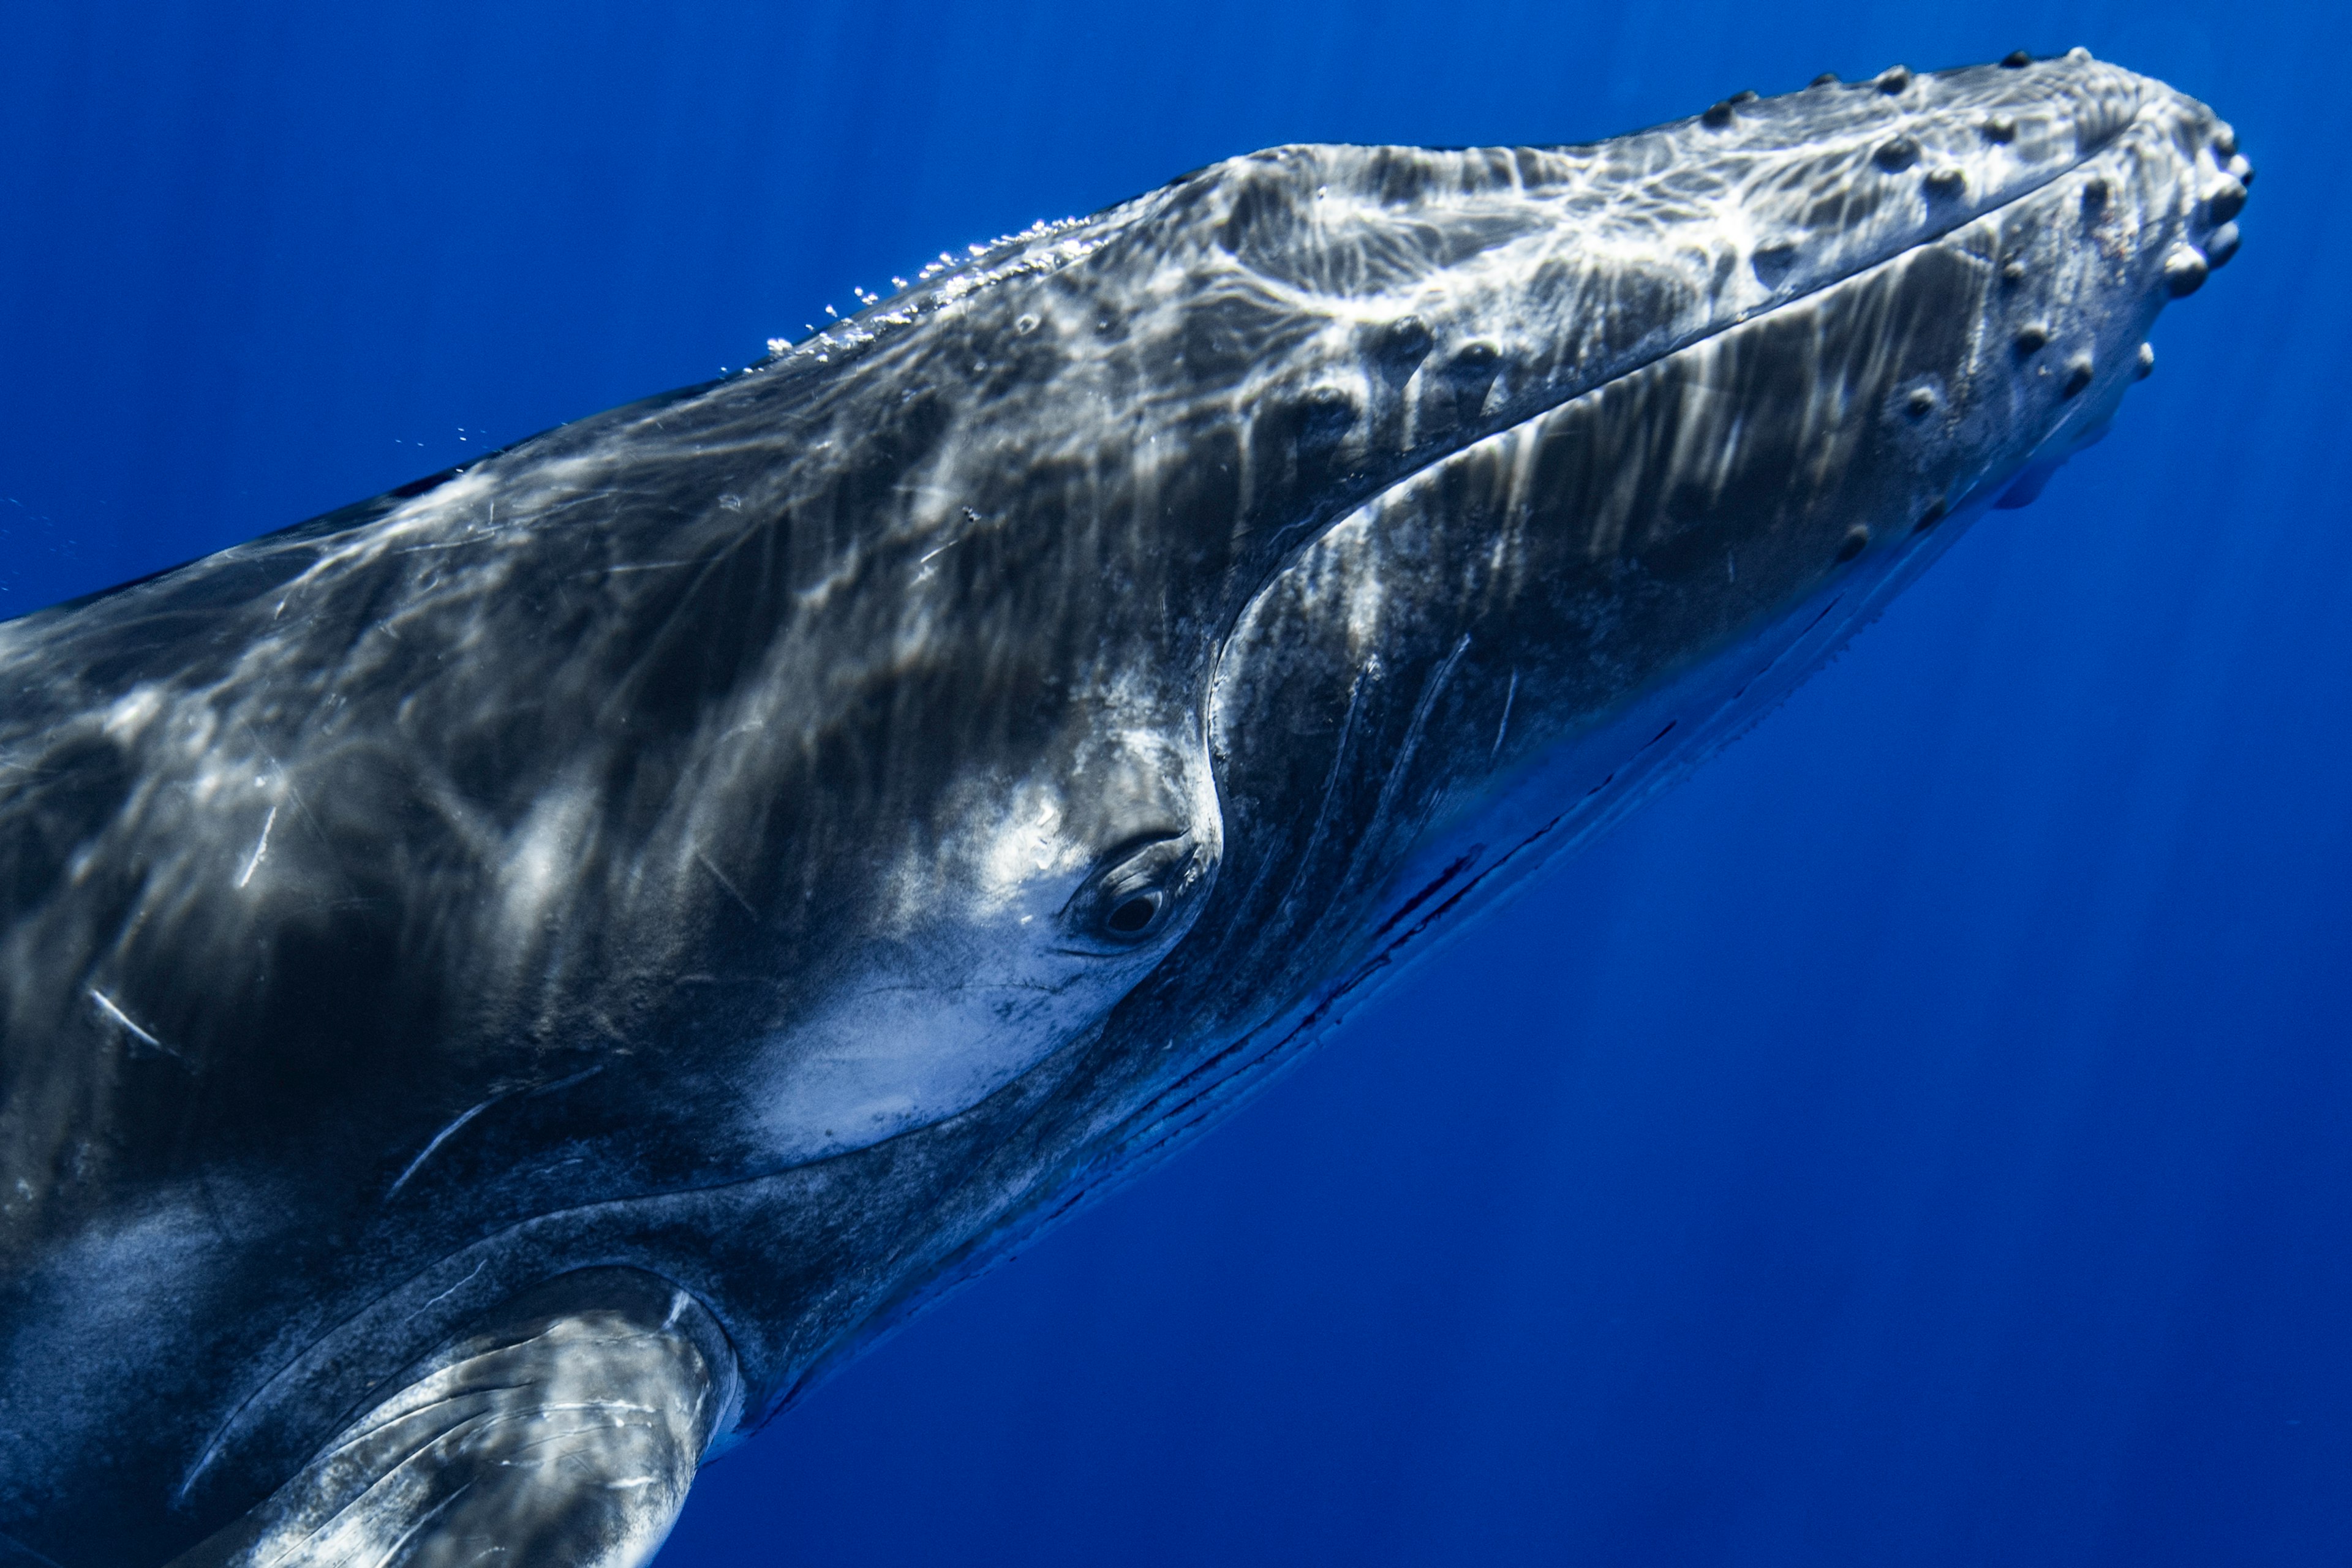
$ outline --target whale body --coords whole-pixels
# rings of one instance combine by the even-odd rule
[[[2155,316],[2231,257],[2252,166],[2200,102],[2080,52],[1727,100],[1691,120],[1587,146],[1456,149],[1294,145],[1220,163],[1110,210],[980,247],[742,374],[587,418],[394,492],[0,630],[0,1560],[58,1564],[641,1563],[660,1545],[699,1462],[742,1438],[884,1329],[1236,1106],[1388,980],[1754,722],[1991,507],[2024,504],[2147,372]]]

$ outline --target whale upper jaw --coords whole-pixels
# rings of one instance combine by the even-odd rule
[[[1120,455],[1142,476],[1199,458],[1191,432],[1228,422],[1249,431],[1250,474],[1274,530],[1287,536],[1333,520],[1388,482],[1685,347],[1937,240],[2127,147],[2151,222],[2169,208],[2183,224],[2182,290],[2235,249],[2231,216],[2251,174],[2230,128],[2193,98],[2078,50],[2059,58],[1832,81],[1769,100],[1741,94],[1692,118],[1588,145],[1444,149],[1342,145],[1288,145],[1224,161],[1088,219],[1044,226],[984,247],[794,346],[779,342],[770,366],[792,374],[889,349],[930,317],[988,321],[1007,338],[1083,347],[1042,386],[1077,445],[1104,436],[1094,408],[1132,405],[1154,446]],[[1012,413],[1034,437],[1055,427],[1056,411],[1020,398]]]

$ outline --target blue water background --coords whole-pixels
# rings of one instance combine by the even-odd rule
[[[1288,140],[1508,143],[1589,139],[1691,112],[1733,90],[2081,45],[2204,96],[2234,121],[2260,170],[2241,258],[2159,324],[2158,374],[2034,509],[1986,521],[1851,651],[1749,738],[1366,1013],[1242,1118],[939,1309],[705,1474],[662,1563],[2340,1564],[2352,1560],[2352,505],[2345,18],[2316,4],[1307,5],[668,5],[544,1],[495,5],[13,5],[0,9],[0,614],[114,582],[363,497],[536,429],[755,359],[764,342],[971,240],[1110,203],[1220,156]]]

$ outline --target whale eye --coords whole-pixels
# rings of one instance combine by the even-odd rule
[[[1121,937],[1138,937],[1147,931],[1158,917],[1166,901],[1165,895],[1156,889],[1128,896],[1111,909],[1104,921],[1108,930]]]
[[[1064,914],[1070,933],[1096,951],[1125,951],[1166,933],[1199,879],[1196,851],[1190,835],[1172,834],[1129,841],[1104,857],[1102,868],[1074,898]]]

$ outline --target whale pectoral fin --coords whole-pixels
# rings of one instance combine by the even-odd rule
[[[707,1443],[738,1405],[735,1361],[719,1327],[691,1297],[635,1270],[601,1269],[564,1277],[501,1310],[495,1328],[467,1334],[420,1363],[404,1385],[352,1422],[276,1492],[237,1521],[175,1560],[170,1568],[447,1568],[491,1563],[548,1568],[630,1568],[648,1561],[668,1532]]]

